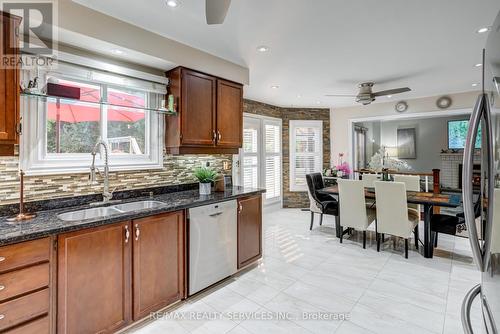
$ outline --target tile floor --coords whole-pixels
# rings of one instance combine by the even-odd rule
[[[426,259],[413,249],[406,260],[403,255],[403,242],[397,242],[395,250],[392,239],[386,240],[381,252],[377,254],[374,235],[370,232],[366,250],[362,249],[360,235],[354,234],[342,244],[334,237],[334,218],[328,217],[322,226],[309,231],[309,212],[292,209],[284,209],[264,214],[264,256],[258,265],[169,310],[169,317],[147,322],[128,332],[138,334],[168,333],[173,334],[198,333],[229,334],[306,333],[334,333],[338,334],[377,333],[439,333],[454,334],[461,333],[460,310],[463,297],[469,289],[479,282],[480,276],[473,265],[468,240],[441,235],[434,259]],[[474,305],[472,320],[477,333],[482,333],[480,305]],[[302,314],[312,317],[322,315],[330,318],[322,320],[308,320]]]

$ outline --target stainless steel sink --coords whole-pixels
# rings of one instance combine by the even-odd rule
[[[166,205],[165,203],[157,201],[151,201],[140,201],[105,207],[99,207],[75,211],[59,214],[58,218],[63,221],[72,222],[83,221],[98,218],[105,218],[111,216],[131,212],[159,208]]]
[[[75,211],[59,214],[58,217],[61,220],[70,222],[83,221],[96,218],[102,218],[122,213],[123,212],[113,207],[97,207],[99,208],[94,208]]]
[[[148,209],[152,209],[159,208],[166,205],[165,204],[165,203],[157,201],[139,201],[137,202],[126,203],[122,204],[113,206],[115,208],[121,211],[126,212],[139,211]]]

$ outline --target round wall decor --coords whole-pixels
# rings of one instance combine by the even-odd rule
[[[441,109],[445,109],[449,108],[452,104],[452,100],[450,97],[446,96],[441,96],[436,102],[436,106]]]
[[[397,103],[396,102],[395,109],[398,112],[404,112],[408,109],[408,105],[405,101],[401,101]]]

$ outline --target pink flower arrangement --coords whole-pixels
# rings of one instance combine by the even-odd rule
[[[347,162],[343,162],[335,167],[337,171],[341,171],[343,175],[350,175],[351,171],[348,163]]]

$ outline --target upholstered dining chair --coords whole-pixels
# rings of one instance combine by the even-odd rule
[[[401,182],[397,182],[374,181],[377,206],[376,215],[377,219],[376,224],[377,246],[377,251],[380,251],[381,234],[389,234],[398,237],[404,238],[405,242],[405,258],[408,258],[408,241],[413,231],[415,235],[415,245],[418,250],[418,227],[419,217],[414,210],[408,210],[406,189],[405,184]]]
[[[438,234],[441,233],[450,235],[454,236],[463,231],[467,229],[465,221],[464,213],[461,212],[455,215],[439,214],[433,214],[431,218],[431,241],[435,248],[438,244]],[[480,209],[480,204],[481,202],[479,198],[474,205],[475,218],[479,218],[481,214]]]
[[[379,174],[372,174],[364,173],[362,176],[362,178],[363,186],[367,188],[373,188],[374,186],[374,182],[377,181],[381,180],[381,175]]]
[[[317,190],[324,188],[324,182],[321,173],[313,173],[308,175],[307,173],[306,178],[310,203],[311,220],[310,225],[310,229],[311,231],[314,223],[314,214],[320,214],[320,224],[322,226],[323,214],[338,216],[338,201],[334,198],[332,196],[318,193]]]
[[[403,182],[405,185],[407,191],[412,191],[419,192],[421,191],[420,180],[420,176],[412,175],[406,175],[396,174],[392,177],[394,177],[394,182]],[[417,204],[409,204],[408,207],[415,210],[420,214],[421,210],[420,206]]]
[[[376,219],[376,213],[375,209],[367,208],[365,198],[365,191],[363,181],[353,180],[338,180],[339,200],[340,231],[340,241],[342,244],[343,236],[343,228],[346,227],[363,232],[363,248],[366,249],[366,232],[368,227]]]

